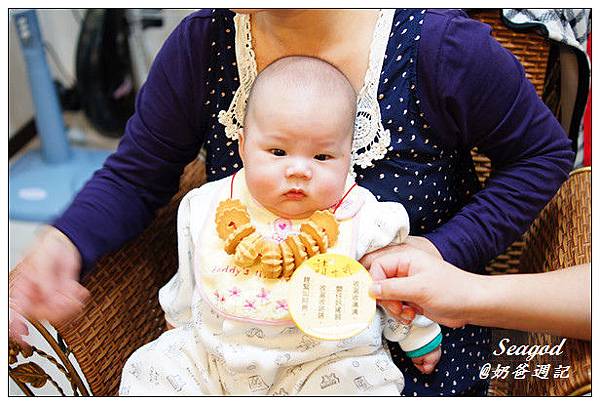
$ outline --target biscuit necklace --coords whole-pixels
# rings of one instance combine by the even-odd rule
[[[247,267],[259,264],[261,275],[266,278],[275,279],[280,277],[289,278],[302,262],[317,254],[326,252],[328,248],[336,244],[339,231],[339,224],[334,213],[357,183],[354,183],[332,210],[323,210],[314,212],[306,221],[301,223],[299,233],[288,235],[286,239],[278,243],[261,235],[252,224],[246,206],[238,199],[233,199],[233,183],[235,178],[235,174],[231,178],[230,197],[220,202],[216,210],[215,222],[218,235],[224,242],[224,249],[227,254],[234,255],[234,261],[237,265]]]

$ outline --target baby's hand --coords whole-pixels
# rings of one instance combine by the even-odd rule
[[[419,371],[424,374],[429,374],[433,371],[439,360],[441,356],[441,344],[435,350],[420,357],[412,358],[412,362]]]

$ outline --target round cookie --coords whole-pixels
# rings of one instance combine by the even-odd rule
[[[316,242],[319,248],[320,253],[326,253],[328,246],[328,239],[327,235],[320,226],[310,219],[307,223],[303,223],[300,228],[300,231],[305,233],[311,236]]]
[[[292,275],[296,267],[295,264],[294,255],[291,249],[285,241],[278,244],[281,252],[282,260],[282,269],[283,267],[282,276],[288,279]]]
[[[245,208],[241,201],[237,199],[225,199],[227,200],[222,200],[219,204],[216,210],[216,215],[220,214],[226,210],[231,208],[235,208],[244,210]]]
[[[285,242],[291,250],[294,256],[295,267],[298,268],[303,261],[308,257],[306,250],[303,244],[299,239],[298,235],[290,235],[286,238]]]
[[[319,248],[316,241],[308,234],[304,232],[301,232],[298,236],[300,240],[304,246],[309,257],[313,257],[315,255],[319,253]]]
[[[279,247],[277,243],[271,240],[263,240],[261,243],[261,273],[263,277],[273,279],[277,278],[281,275],[282,269],[282,258],[281,253]]]
[[[229,235],[225,241],[225,245],[224,248],[226,252],[230,255],[234,253],[239,243],[246,237],[255,232],[255,227],[248,223],[238,228]]]
[[[311,215],[309,219],[313,221],[323,229],[327,236],[328,240],[329,247],[332,247],[336,245],[339,230],[339,226],[334,214],[327,210],[317,211]]]
[[[235,250],[235,255],[234,260],[236,264],[240,266],[247,267],[252,266],[256,261],[260,253],[261,242],[262,238],[256,231],[243,239],[238,245]]]
[[[244,225],[250,223],[250,218],[246,210],[238,208],[227,208],[221,212],[216,214],[215,220],[217,228],[217,232],[220,238],[224,240],[234,231]]]

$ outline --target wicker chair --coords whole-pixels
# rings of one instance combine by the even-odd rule
[[[159,336],[164,330],[165,322],[157,300],[158,290],[174,273],[177,267],[176,234],[176,212],[179,201],[188,190],[204,182],[204,162],[198,158],[187,167],[182,177],[179,192],[166,207],[160,210],[152,224],[137,238],[118,251],[105,257],[98,263],[96,272],[82,283],[91,291],[91,300],[83,314],[69,324],[54,325],[58,332],[55,337],[42,323],[31,321],[33,327],[47,340],[55,355],[49,354],[39,348],[24,349],[9,341],[9,375],[27,395],[34,395],[29,386],[39,388],[50,382],[64,396],[64,391],[34,359],[33,354],[45,358],[66,377],[73,395],[113,396],[117,394],[121,370],[126,360],[134,350]],[[490,272],[540,272],[587,262],[591,260],[591,170],[575,171],[569,180],[538,217],[522,240],[489,265]],[[572,372],[569,379],[538,381],[527,380],[521,384],[507,384],[501,380],[492,381],[490,395],[575,395],[589,392],[591,379],[590,344],[569,339],[561,363],[571,365]],[[482,11],[472,16],[495,27],[494,35],[508,48],[520,58],[540,95],[544,88],[549,48],[546,41],[535,35],[511,32],[502,25],[497,11]],[[478,173],[484,183],[492,167],[484,156],[476,155]],[[524,343],[554,341],[557,339],[544,335],[520,335]],[[9,277],[9,285],[15,277],[14,271]],[[77,370],[73,357],[79,365],[81,372]],[[521,269],[518,261],[522,251]]]

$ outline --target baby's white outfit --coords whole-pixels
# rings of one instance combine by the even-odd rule
[[[169,323],[176,327],[133,353],[124,367],[119,395],[399,395],[405,385],[402,374],[392,361],[382,341],[382,334],[390,340],[399,341],[403,350],[415,352],[440,337],[440,326],[423,317],[409,326],[403,325],[388,317],[379,308],[369,327],[355,337],[334,341],[319,340],[304,334],[292,322],[287,307],[287,279],[270,280],[259,277],[250,269],[239,268],[225,251],[216,231],[215,212],[219,202],[231,197],[238,199],[245,205],[257,232],[278,242],[298,231],[302,221],[279,218],[261,206],[247,190],[243,168],[235,176],[206,184],[189,192],[181,202],[178,214],[178,236],[179,268],[177,274],[159,291],[159,299]],[[338,241],[327,252],[342,254],[358,259],[367,253],[393,243],[401,243],[409,233],[409,220],[404,207],[400,203],[380,202],[367,190],[358,186],[348,177],[345,190],[350,190],[336,210],[339,227]]]

